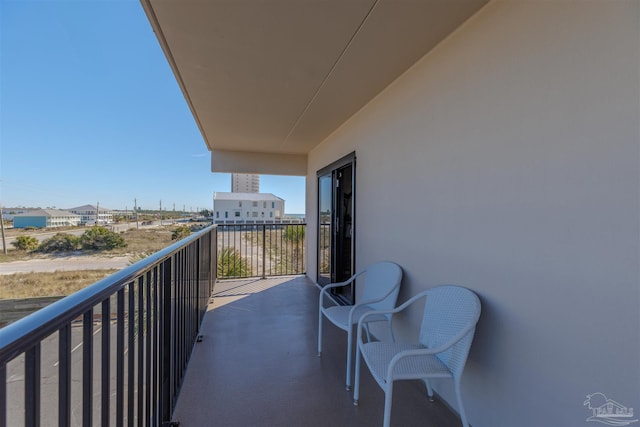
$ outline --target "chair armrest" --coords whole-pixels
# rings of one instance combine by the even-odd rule
[[[348,321],[349,324],[353,324],[353,316],[357,308],[363,306],[374,303],[382,301],[388,297],[400,284],[399,282],[395,287],[391,288],[386,294],[378,298],[375,298],[363,301],[353,305],[349,312]]]
[[[437,349],[433,349],[426,348],[422,349],[405,350],[398,353],[391,359],[387,368],[386,379],[387,383],[393,382],[393,375],[396,365],[403,359],[409,357],[432,355],[439,353],[445,350]]]
[[[334,288],[345,286],[352,282],[359,276],[365,272],[367,270],[361,270],[355,274],[345,281],[341,282],[333,283],[328,284],[322,287],[321,287],[319,299],[320,299],[320,305],[322,305],[324,293],[325,295],[329,289]]]
[[[362,342],[362,328],[364,323],[366,323],[366,318],[375,315],[381,315],[390,314],[391,316],[402,311],[417,301],[427,296],[427,290],[417,294],[399,306],[393,309],[387,310],[374,310],[367,312],[361,316],[358,322],[357,329],[357,340],[359,343]]]
[[[358,323],[358,327],[360,328],[365,318],[372,315],[389,314],[393,315],[402,311],[412,304],[418,300],[426,297],[428,292],[424,291],[416,295],[405,302],[399,306],[393,309],[387,310],[373,310],[366,313],[360,317],[360,321]]]

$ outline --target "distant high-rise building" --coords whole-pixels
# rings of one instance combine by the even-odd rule
[[[259,193],[259,175],[255,174],[239,174],[233,173],[231,178],[232,182],[231,188],[233,193]]]

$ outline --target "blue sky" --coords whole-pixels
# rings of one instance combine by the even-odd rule
[[[137,0],[99,1],[94,0],[52,1],[0,0],[0,203],[4,206],[52,207],[63,208],[96,203],[112,209],[132,208],[135,198],[142,209],[158,209],[161,200],[163,208],[211,209],[213,191],[230,191],[230,174],[213,174],[210,170],[210,155],[141,6]],[[286,213],[304,213],[304,177],[263,176],[261,180],[261,192],[270,192],[286,199]]]

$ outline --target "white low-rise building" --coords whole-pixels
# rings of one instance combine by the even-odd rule
[[[227,192],[214,192],[214,221],[222,223],[227,222],[235,222],[239,223],[261,221],[269,222],[283,220],[285,200],[270,193],[249,193]]]
[[[80,223],[84,225],[88,225],[109,224],[113,222],[113,211],[109,209],[101,207],[97,207],[93,205],[83,205],[75,208],[67,209],[71,212],[80,216]]]
[[[25,228],[29,227],[38,228],[52,228],[59,227],[78,226],[80,221],[80,216],[70,212],[56,209],[36,209],[25,213],[19,214],[13,216],[13,222],[14,228]]]

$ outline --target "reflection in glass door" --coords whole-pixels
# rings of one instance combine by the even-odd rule
[[[318,283],[322,285],[343,281],[351,277],[354,271],[354,249],[355,177],[354,171],[355,165],[355,154],[353,153],[318,171]],[[354,303],[355,291],[353,284],[332,290],[338,300],[348,304]]]
[[[332,282],[332,277],[331,273],[332,269],[331,255],[332,237],[332,219],[333,215],[332,202],[332,173],[318,177],[318,192],[319,196],[318,203],[319,208],[318,217],[319,224],[318,227],[319,232],[318,239],[318,284],[325,285]]]

